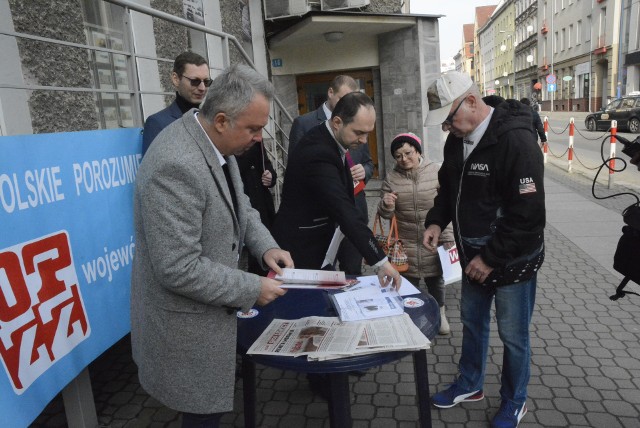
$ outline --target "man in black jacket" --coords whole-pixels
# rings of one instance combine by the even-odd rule
[[[538,113],[532,106],[531,108],[531,103],[529,99],[525,97],[520,99],[520,102],[530,107],[532,115],[532,123],[534,130],[540,138],[540,145],[542,148],[547,141],[547,137],[544,128],[544,126]]]
[[[544,171],[542,156],[531,125],[531,109],[516,100],[493,99],[494,106],[485,103],[469,76],[454,71],[442,75],[429,86],[427,94],[430,109],[425,125],[440,126],[449,133],[444,149],[444,161],[439,173],[440,191],[425,221],[424,245],[434,252],[441,230],[452,221],[465,275],[462,280],[461,315],[463,326],[462,350],[459,362],[459,375],[452,385],[433,396],[433,405],[446,409],[464,401],[477,401],[484,398],[483,386],[488,346],[492,303],[495,298],[496,316],[499,334],[504,344],[504,355],[501,379],[501,405],[491,424],[495,427],[516,427],[526,412],[527,385],[530,373],[530,341],[529,328],[535,300],[537,271],[543,259],[545,215],[543,177]]]
[[[294,119],[290,133],[288,150],[289,156],[305,134],[314,127],[324,122],[331,117],[331,114],[337,103],[344,95],[359,90],[358,82],[352,77],[347,75],[338,75],[331,82],[328,89],[326,101],[314,111],[309,112]],[[348,150],[352,159],[351,174],[354,180],[367,183],[375,171],[368,144],[362,144]],[[338,252],[339,269],[350,275],[362,276],[362,261],[363,257],[352,243],[347,239],[343,239]],[[369,220],[365,189],[356,192],[355,201],[360,216],[367,224]]]
[[[400,286],[401,276],[391,265],[365,222],[358,213],[354,200],[353,183],[350,169],[346,162],[347,150],[367,143],[368,134],[374,129],[376,115],[372,101],[365,93],[353,92],[344,96],[336,105],[330,119],[318,125],[305,134],[299,145],[291,154],[284,179],[282,199],[272,230],[274,237],[281,247],[289,250],[297,268],[321,269],[337,225],[369,264],[375,268],[382,284],[391,280],[396,288]]]

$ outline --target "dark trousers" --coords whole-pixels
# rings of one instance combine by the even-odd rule
[[[225,413],[201,414],[197,414],[182,412],[182,428],[219,428],[220,424],[220,420]]]

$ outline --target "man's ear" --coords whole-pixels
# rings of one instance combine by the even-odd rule
[[[222,133],[225,129],[228,124],[229,124],[229,120],[226,115],[225,113],[220,112],[215,115],[212,121],[212,124],[218,133]]]
[[[343,123],[342,119],[338,116],[336,116],[332,118],[331,117],[330,122],[331,126],[334,131],[335,132]]]
[[[171,74],[171,77],[172,83],[176,89],[179,85],[180,79],[181,78],[174,70]]]
[[[332,97],[334,92],[332,87],[329,87],[328,90],[327,95],[327,99],[331,98]]]

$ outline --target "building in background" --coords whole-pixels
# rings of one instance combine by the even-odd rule
[[[493,36],[492,32],[488,31],[481,32],[481,31],[495,10],[496,5],[491,5],[487,6],[475,7],[474,30],[474,70],[475,76],[474,80],[480,89],[481,93],[485,95],[495,94],[493,72]]]
[[[461,71],[471,76],[473,81],[475,80],[474,59],[474,24],[463,24],[463,35],[461,55],[462,68]]]
[[[538,16],[537,12],[538,0],[515,0],[515,30],[516,42],[514,56],[515,54],[515,79],[516,83],[515,98],[518,99],[526,97],[535,102],[539,101],[541,84],[539,84],[537,69],[538,46],[537,44]]]

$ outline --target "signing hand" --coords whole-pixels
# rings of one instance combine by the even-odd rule
[[[365,171],[364,167],[360,164],[357,164],[350,168],[350,170],[351,174],[354,180],[356,180],[361,181],[365,179]]]
[[[270,187],[272,180],[272,175],[270,171],[269,170],[265,170],[262,175],[261,178],[261,179],[263,186],[268,187]]]
[[[280,287],[281,282],[277,280],[264,277],[260,277],[261,285],[260,293],[256,302],[257,305],[262,306],[266,305],[272,302],[277,298],[285,294],[287,290]]]
[[[384,287],[391,285],[396,289],[396,291],[400,289],[402,279],[398,271],[387,260],[376,272],[381,286]]]
[[[389,193],[384,193],[383,197],[382,198],[384,206],[389,209],[394,209],[397,198],[397,192],[391,192]]]
[[[465,274],[472,280],[482,284],[493,270],[493,267],[487,265],[482,259],[480,255],[476,255],[466,267],[465,270]]]
[[[432,253],[435,253],[437,250],[438,241],[441,233],[441,229],[439,225],[431,224],[425,231],[423,237],[423,244],[426,248],[426,249]]]
[[[279,264],[283,264],[286,268],[293,268],[294,264],[289,252],[278,248],[273,248],[266,251],[263,256],[263,260],[266,265],[278,274],[282,274],[282,270]]]

